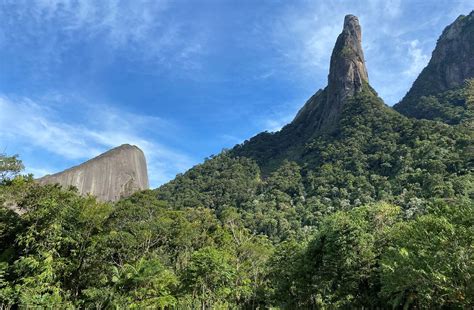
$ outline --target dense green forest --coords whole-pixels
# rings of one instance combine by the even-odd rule
[[[440,121],[450,124],[458,124],[468,120],[472,121],[474,118],[474,104],[472,98],[469,101],[466,97],[466,91],[469,89],[472,97],[472,89],[474,89],[474,80],[470,79],[471,80],[466,80],[465,84],[455,87],[455,88],[431,95],[422,95],[418,97],[408,97],[404,100],[402,105],[397,108],[400,112],[408,114],[413,117]]]
[[[271,172],[263,172],[259,168],[258,162],[275,164],[266,151],[261,153],[260,138],[212,158],[156,190],[159,199],[169,201],[176,207],[211,207],[219,215],[226,207],[237,207],[248,228],[255,232],[264,234],[274,241],[281,241],[291,237],[298,237],[317,226],[322,217],[333,212],[382,201],[400,206],[407,218],[422,213],[439,200],[466,203],[473,198],[473,178],[472,171],[474,158],[472,129],[468,123],[452,127],[439,122],[408,119],[384,105],[372,90],[366,89],[348,102],[343,111],[339,130],[335,133],[319,136],[297,150],[299,154],[296,161],[283,160],[277,164],[278,168]],[[278,144],[274,144],[273,152],[279,160]],[[265,164],[261,164],[265,171],[269,169]],[[298,138],[284,137],[293,141]]]
[[[217,309],[240,308],[315,308],[351,306],[405,306],[428,308],[442,305],[456,308],[474,306],[473,274],[474,214],[471,201],[464,199],[434,199],[408,208],[385,202],[366,203],[356,208],[309,210],[313,203],[303,201],[301,180],[296,164],[288,164],[261,184],[265,192],[242,192],[239,181],[256,180],[254,171],[242,169],[249,163],[222,155],[206,162],[221,166],[220,175],[232,174],[235,191],[207,203],[223,205],[215,210],[200,206],[178,206],[158,199],[153,191],[140,192],[113,205],[98,202],[92,197],[80,197],[73,188],[65,190],[53,185],[39,186],[29,177],[4,175],[0,191],[2,203],[13,204],[21,211],[20,215],[7,208],[0,209],[0,242],[2,250],[0,269],[0,298],[5,309],[13,305],[48,308],[194,308]],[[240,213],[235,202],[250,199],[255,203],[255,216],[248,220],[250,211]],[[299,210],[314,214],[313,222],[301,223]],[[220,182],[216,181],[211,190],[218,191]],[[17,173],[19,165],[11,166]],[[10,168],[2,165],[3,172]]]
[[[409,97],[415,108],[405,115],[387,106],[365,80],[343,103],[330,128],[314,127],[315,116],[321,117],[330,92],[330,86],[318,92],[308,101],[311,117],[301,117],[274,134],[266,132],[206,160],[157,189],[138,192],[115,203],[103,203],[90,196],[81,196],[75,188],[62,188],[58,185],[39,185],[31,175],[22,175],[23,165],[17,156],[0,155],[0,309],[34,308],[63,309],[81,308],[88,309],[297,309],[374,308],[415,309],[472,309],[474,305],[474,129],[472,109],[474,105],[474,81],[471,77],[456,86],[435,94]],[[342,67],[353,53],[336,53]],[[349,16],[349,23],[357,19]]]

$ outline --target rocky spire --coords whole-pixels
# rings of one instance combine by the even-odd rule
[[[362,90],[363,84],[368,82],[368,76],[361,43],[361,29],[358,18],[353,15],[346,15],[342,32],[338,37],[332,53],[328,78],[328,85],[323,92],[319,92],[311,98],[299,112],[294,121],[301,127],[301,123],[312,126],[311,130],[330,129],[336,124],[347,98]]]
[[[329,99],[333,99],[337,102],[343,101],[347,96],[351,96],[360,91],[364,82],[368,82],[368,78],[361,42],[361,29],[358,18],[353,15],[345,15],[343,31],[338,37],[331,56],[330,69],[328,79],[328,83]]]

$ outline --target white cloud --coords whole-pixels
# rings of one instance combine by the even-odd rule
[[[408,48],[407,53],[409,60],[409,67],[402,73],[410,78],[416,77],[427,64],[430,58],[429,54],[425,54],[420,46],[419,40],[413,40],[408,43]]]
[[[120,46],[132,42],[136,42],[148,39],[154,28],[160,26],[162,18],[162,14],[167,10],[167,1],[162,0],[150,1],[137,0],[132,2],[123,2],[116,0],[100,0],[102,1],[88,0],[75,1],[67,0],[34,0],[27,3],[33,16],[40,21],[47,23],[53,21],[61,22],[56,25],[63,30],[70,34],[77,30],[85,31],[85,35],[92,37],[100,35],[104,35],[111,45]]]
[[[27,167],[27,172],[25,173],[30,173],[34,175],[34,176],[38,176],[38,177],[54,173],[58,171],[53,171],[48,169],[40,168],[31,167]]]
[[[323,70],[328,67],[329,57],[336,38],[341,29],[341,23],[331,19],[324,21],[318,17],[316,13],[303,12],[290,8],[283,12],[281,16],[271,22],[270,29],[271,27],[272,40],[271,44],[274,45],[281,56],[277,61],[291,67],[296,68],[302,74],[310,74],[317,70]]]
[[[369,0],[368,3],[371,11],[375,12],[379,11],[381,15],[386,16],[390,18],[394,18],[399,17],[402,12],[401,4],[401,0]]]
[[[42,152],[46,151],[77,164],[93,157],[113,147],[127,143],[139,146],[144,152],[147,159],[151,186],[156,186],[172,178],[177,173],[182,172],[191,167],[194,162],[190,157],[147,136],[147,128],[156,128],[170,134],[173,129],[173,125],[156,117],[145,116],[117,110],[105,105],[87,105],[81,104],[81,109],[76,111],[76,119],[86,119],[87,121],[67,121],[58,120],[62,115],[54,105],[49,105],[46,101],[36,102],[28,98],[14,99],[4,96],[0,96],[0,125],[2,129],[0,137],[4,144],[8,141],[17,145],[24,145],[33,146]],[[35,173],[38,177],[54,168],[54,163],[45,162],[45,167],[33,167],[26,171]]]
[[[276,132],[281,130],[284,126],[288,124],[293,120],[296,115],[298,110],[301,108],[302,102],[304,103],[303,96],[290,101],[275,105],[269,110],[267,112],[262,118],[258,119],[258,127],[266,131],[271,132]]]
[[[269,132],[275,132],[280,131],[283,127],[284,125],[288,124],[291,120],[291,118],[287,117],[285,117],[281,119],[268,119],[264,121],[265,130]]]

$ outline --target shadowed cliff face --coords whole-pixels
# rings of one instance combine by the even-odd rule
[[[328,78],[328,86],[323,90],[318,91],[303,107],[298,113],[293,122],[296,126],[309,128],[314,132],[320,130],[332,130],[335,126],[338,120],[344,104],[349,97],[362,90],[363,84],[368,82],[368,76],[361,44],[362,36],[358,18],[353,15],[346,15],[342,32],[338,37],[332,53]]]
[[[433,79],[437,78],[436,85],[438,93],[439,92],[461,85],[465,79],[474,77],[474,11],[467,16],[461,16],[452,24],[445,29],[439,39],[429,64],[430,69],[437,73],[436,76],[430,77]],[[424,78],[421,74],[419,79]]]
[[[146,162],[144,154],[138,147],[125,144],[113,149],[94,158],[78,166],[74,167],[53,175],[48,175],[37,180],[42,184],[52,184],[57,183],[63,186],[76,186],[81,194],[92,194],[102,201],[115,201],[123,197],[129,196],[135,192],[140,190],[144,190],[149,188]]]
[[[409,91],[400,103],[396,104],[394,108],[401,113],[411,117],[433,119],[430,115],[431,111],[419,104],[421,96],[436,96],[441,93],[451,90],[457,87],[462,87],[466,80],[474,78],[474,10],[468,15],[458,17],[452,24],[445,28],[437,43],[436,47],[433,52],[430,61],[420,74]]]

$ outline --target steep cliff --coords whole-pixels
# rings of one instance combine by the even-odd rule
[[[63,186],[76,186],[81,194],[91,194],[103,201],[115,201],[123,197],[127,197],[137,191],[149,188],[146,160],[143,152],[136,146],[125,144],[104,153],[84,163],[61,172],[38,179],[38,182],[42,184],[52,184],[57,183]]]
[[[474,10],[468,15],[459,17],[443,31],[432,54],[431,60],[423,70],[401,102],[393,107],[401,113],[414,118],[433,119],[440,120],[449,123],[458,123],[469,116],[469,107],[466,101],[466,91],[469,92],[472,85],[468,84],[470,79],[474,78]]]

